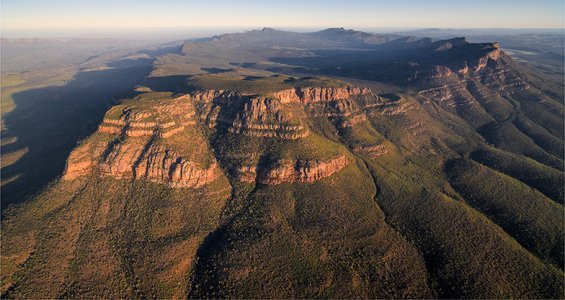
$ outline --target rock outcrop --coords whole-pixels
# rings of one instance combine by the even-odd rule
[[[489,89],[488,93],[501,95],[510,94],[530,88],[525,80],[513,71],[510,65],[503,59],[499,59],[505,54],[501,54],[498,48],[481,58],[483,62],[480,67],[470,74],[465,75],[458,79],[453,77],[451,81],[452,82],[421,90],[417,93],[442,104],[445,107],[454,107],[471,106],[475,101],[472,96],[477,94],[474,89],[469,90],[469,86],[474,87],[480,85]],[[488,91],[479,91],[483,96]]]
[[[72,180],[78,177],[94,173],[98,175],[112,177],[119,179],[141,179],[164,184],[177,188],[197,188],[212,182],[218,177],[219,171],[216,162],[207,167],[203,167],[183,157],[174,151],[160,145],[151,145],[145,151],[143,146],[125,143],[115,147],[104,157],[102,153],[91,155],[85,155],[85,152],[96,153],[96,149],[77,149],[70,156],[63,179]]]
[[[499,58],[501,51],[498,43],[494,42],[496,43],[492,43],[480,44],[478,45],[483,45],[482,50],[486,51],[486,54],[480,57],[474,66],[474,71],[476,72],[480,71],[486,67],[489,60],[491,60],[495,61]]]
[[[439,65],[437,65],[433,68],[431,77],[434,78],[441,78],[448,77],[454,74],[451,69],[450,69],[447,67]]]
[[[370,110],[369,114],[380,113],[380,114],[389,116],[402,115],[415,108],[415,104],[412,102],[405,99],[398,99],[400,100],[380,103],[378,105],[374,105],[366,106],[365,109]]]
[[[138,148],[121,149],[117,150],[106,157],[99,165],[100,171],[102,175],[120,178],[130,178],[143,179],[158,183],[165,183],[172,187],[195,188],[203,186],[214,181],[218,177],[217,166],[215,162],[206,168],[204,168],[162,145],[152,145],[145,151]]]
[[[209,128],[220,127],[227,127],[227,131],[238,134],[243,134],[255,137],[267,137],[285,139],[298,139],[308,136],[309,132],[299,119],[295,118],[289,113],[280,99],[260,95],[240,93],[229,91],[212,91],[206,90],[192,93],[190,96],[195,101],[200,120],[206,124]]]
[[[235,118],[231,124],[229,131],[234,133],[245,134],[258,137],[274,137],[284,139],[297,139],[305,137],[310,133],[298,122],[293,122],[289,114],[284,111],[283,104],[279,101],[281,100],[257,96],[251,98],[243,104],[242,109],[237,112]]]
[[[284,90],[273,93],[273,97],[280,99],[283,104],[290,103],[308,103],[324,101],[331,101],[348,99],[354,96],[367,95],[371,92],[366,88],[353,87],[349,86],[347,87],[314,87],[302,88],[298,87]]]
[[[270,185],[275,185],[285,183],[312,183],[332,175],[346,167],[348,163],[345,154],[331,159],[325,160],[281,160],[276,162],[269,166],[245,166],[239,169],[240,176],[240,180],[244,182],[253,182]]]
[[[219,167],[214,159],[205,164],[192,161],[198,154],[186,154],[185,148],[198,147],[208,147],[206,142],[195,142],[200,134],[194,127],[197,122],[206,127],[221,128],[227,132],[257,137],[264,137],[293,140],[307,137],[311,133],[303,120],[310,116],[321,116],[329,118],[336,126],[349,127],[368,120],[365,111],[350,97],[363,96],[378,104],[378,98],[367,89],[354,87],[332,88],[324,87],[290,89],[268,94],[247,94],[233,91],[217,90],[202,90],[172,99],[148,99],[128,102],[115,106],[108,111],[97,133],[71,152],[63,179],[70,180],[90,174],[94,174],[122,179],[139,179],[166,184],[172,187],[196,188],[211,183],[218,177]],[[296,183],[309,183],[330,176],[347,165],[347,159],[343,155],[326,161],[312,160],[281,160],[269,166],[249,166],[241,169],[242,181],[255,181],[263,184]],[[209,156],[212,151],[206,148],[196,152]]]
[[[380,145],[367,146],[357,147],[356,151],[364,153],[366,153],[373,158],[375,158],[383,155],[389,152],[390,149],[385,145],[383,144],[378,144]]]
[[[71,152],[69,156],[64,174],[62,179],[68,180],[72,180],[78,177],[89,175],[92,173],[97,164],[100,157],[104,151],[106,145],[102,143],[89,143],[85,142]]]
[[[427,89],[422,90],[418,92],[419,94],[432,99],[439,102],[445,102],[454,98],[458,90],[463,89],[463,85],[466,81],[459,81],[455,83],[447,84]]]
[[[119,105],[114,107],[108,111],[102,123],[99,127],[99,131],[112,134],[124,134],[131,137],[151,136],[157,135],[161,138],[166,138],[184,130],[187,126],[194,125],[195,121],[193,120],[194,112],[193,107],[185,95],[165,102],[160,104],[155,104],[148,107]]]
[[[192,93],[188,96],[195,101],[199,117],[210,128],[225,126],[229,132],[257,137],[268,137],[284,139],[296,139],[303,138],[309,135],[309,131],[302,121],[290,112],[293,108],[290,104],[300,104],[310,108],[313,116],[327,116],[338,125],[344,127],[351,126],[367,119],[365,114],[357,107],[353,107],[350,98],[358,96],[371,96],[377,98],[369,89],[357,87],[349,86],[345,87],[298,87],[270,93],[263,95],[242,93],[220,90],[200,90]],[[322,106],[312,106],[320,102]]]
[[[78,177],[93,174],[121,179],[140,179],[165,184],[177,188],[197,188],[212,182],[219,176],[219,168],[214,160],[207,164],[197,163],[190,160],[184,155],[180,154],[178,142],[169,139],[177,134],[180,140],[187,126],[195,123],[192,119],[194,111],[186,96],[173,99],[165,99],[151,102],[141,100],[137,103],[118,105],[108,111],[98,132],[84,142],[72,152],[68,160],[66,169],[63,179],[72,180]],[[184,144],[180,147],[190,148],[195,147],[207,147],[205,143],[192,145]],[[209,149],[191,149],[194,151],[209,152]],[[195,135],[189,138],[194,141],[198,140]]]

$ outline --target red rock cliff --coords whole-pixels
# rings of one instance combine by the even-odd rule
[[[257,183],[273,185],[285,183],[311,183],[330,176],[338,172],[347,166],[348,162],[345,154],[337,157],[323,161],[317,160],[281,160],[273,166],[262,167],[258,166],[244,167],[240,169],[240,177],[242,181],[247,182],[257,182]]]
[[[362,95],[366,95],[370,93],[370,89],[355,87],[347,86],[349,87],[318,87],[298,88],[288,89],[273,93],[273,96],[281,100],[282,103],[307,103],[323,101],[328,101],[348,99],[353,96]]]

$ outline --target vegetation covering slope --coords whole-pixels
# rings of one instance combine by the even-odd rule
[[[266,29],[185,42],[180,53],[168,53],[156,59],[150,77],[139,81],[144,94],[121,102],[107,112],[104,122],[119,124],[121,130],[95,133],[72,152],[66,171],[81,164],[72,158],[87,145],[101,145],[104,149],[89,166],[89,172],[55,181],[34,199],[5,211],[2,226],[2,293],[4,297],[239,298],[564,298],[563,92],[556,76],[516,63],[495,43],[473,44],[462,38],[438,41],[375,35],[335,28],[316,33],[293,33]],[[197,186],[178,187],[170,180],[178,165],[189,161],[210,166],[217,162],[217,176]],[[135,163],[118,172],[106,163],[113,157],[131,157]],[[175,135],[163,136],[171,114],[177,124],[192,124]],[[147,174],[160,174],[155,182],[136,173],[141,164]],[[131,132],[145,126],[152,130]],[[151,153],[154,144],[163,148]]]

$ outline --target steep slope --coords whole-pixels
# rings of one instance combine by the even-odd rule
[[[166,90],[170,79],[169,93],[145,93],[114,106],[106,114],[96,133],[79,144],[69,157],[65,175],[32,201],[7,213],[2,225],[2,289],[4,297],[47,297],[334,298],[563,298],[563,100],[505,54],[496,43],[473,44],[462,38],[440,41],[406,38],[378,41],[375,35],[338,29],[306,34],[266,29],[239,34],[228,34],[201,41],[184,43],[182,54],[164,55],[155,65],[153,76],[162,76],[155,87],[147,80],[152,90]],[[323,76],[319,74],[340,76],[340,80]]]
[[[264,94],[247,94],[230,91],[199,90],[179,97],[161,93],[146,94],[109,109],[97,133],[80,144],[71,155],[63,179],[34,201],[15,224],[4,225],[9,233],[4,241],[11,249],[3,258],[3,264],[12,270],[6,277],[5,295],[32,297],[40,294],[61,297],[97,295],[128,297],[152,296],[167,297],[183,294],[187,285],[178,285],[180,278],[190,276],[187,294],[197,297],[239,295],[243,297],[260,297],[331,296],[406,297],[431,294],[426,282],[424,265],[415,248],[402,236],[385,223],[383,214],[374,200],[376,189],[363,163],[342,146],[313,131],[308,124],[308,104],[317,103],[343,108],[335,103],[347,102],[352,96],[379,99],[367,90],[350,87],[300,87]],[[287,265],[284,252],[309,261],[311,266],[305,269],[300,263]],[[282,245],[288,245],[279,260],[263,260],[266,256],[281,250]],[[354,177],[357,184],[335,195],[335,187],[344,186]],[[35,217],[37,227],[23,229],[20,223]],[[272,268],[283,268],[295,276],[281,278]],[[267,281],[270,287],[245,291],[244,286],[254,286]],[[225,202],[230,190],[223,173],[228,174],[233,187],[230,200]],[[353,249],[362,253],[363,263],[351,257]],[[303,287],[301,281],[313,277],[312,288]],[[32,240],[41,235],[45,238],[30,244],[25,243],[22,236]],[[10,255],[19,251],[28,252],[28,258]],[[172,267],[162,270],[156,266],[164,261]],[[28,272],[43,274],[27,281]],[[325,238],[327,226],[333,228],[329,240]],[[281,285],[293,284],[293,289],[281,290]],[[40,215],[26,216],[29,211],[40,211]],[[54,249],[69,249],[54,256]],[[349,114],[333,115],[348,119]],[[61,270],[56,277],[51,270]],[[307,251],[304,243],[314,247]],[[60,230],[56,238],[50,236]],[[290,134],[292,130],[303,133]]]
[[[2,279],[4,296],[15,297],[156,297],[182,297],[186,292],[184,282],[189,272],[199,244],[209,232],[219,225],[221,212],[230,194],[230,185],[208,149],[207,144],[191,120],[189,104],[181,98],[172,98],[166,94],[150,94],[128,101],[109,110],[98,131],[78,146],[71,154],[62,180],[49,188],[34,201],[20,208],[17,217],[3,223]]]

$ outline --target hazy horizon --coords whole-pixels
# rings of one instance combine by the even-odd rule
[[[413,33],[419,31],[431,31],[436,30],[448,33],[474,34],[478,35],[485,34],[516,34],[539,33],[556,33],[563,32],[564,28],[463,28],[437,27],[433,28],[427,27],[346,27],[342,26],[326,27],[281,27],[259,26],[247,26],[245,27],[233,26],[231,27],[185,27],[163,28],[144,28],[140,29],[132,28],[109,29],[93,28],[82,28],[78,29],[66,28],[38,29],[1,29],[1,37],[14,39],[23,38],[100,38],[162,40],[201,38],[227,33],[231,33],[244,32],[252,30],[259,30],[266,27],[273,28],[279,30],[301,32],[312,32],[332,28],[345,27],[343,28],[373,33]]]
[[[552,0],[544,1],[542,5],[532,1],[491,1],[481,0],[469,2],[439,0],[427,1],[403,0],[394,2],[353,0],[345,2],[337,1],[309,1],[305,3],[295,0],[280,2],[270,2],[250,0],[237,2],[225,1],[202,2],[170,0],[156,2],[143,0],[139,1],[70,1],[2,0],[1,23],[3,36],[18,33],[23,35],[33,33],[50,35],[63,33],[106,34],[135,31],[152,32],[190,30],[196,32],[220,32],[227,29],[251,29],[270,27],[284,29],[321,29],[331,27],[345,27],[359,30],[370,29],[390,32],[390,31],[437,28],[448,29],[562,29],[564,25],[564,2]]]

